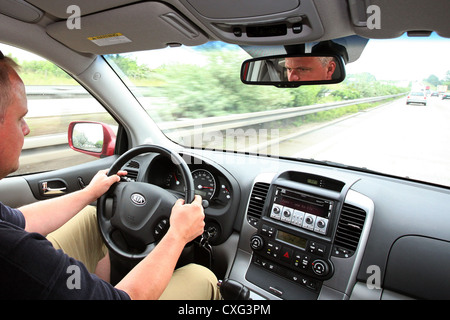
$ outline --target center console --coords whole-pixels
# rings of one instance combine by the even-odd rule
[[[256,224],[257,230],[250,238],[250,246],[253,251],[251,262],[246,274],[246,279],[250,282],[278,297],[285,299],[317,299],[324,281],[331,278],[336,270],[330,256],[337,254],[342,254],[341,249],[334,246],[334,238],[338,217],[343,201],[343,193],[344,183],[323,177],[295,172],[285,172],[273,180],[268,189],[261,216]]]

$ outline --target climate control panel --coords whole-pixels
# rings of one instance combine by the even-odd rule
[[[327,258],[329,251],[329,246],[325,243],[306,239],[290,233],[281,230],[277,230],[274,226],[263,224],[259,232],[251,237],[250,245],[258,259],[256,262],[272,271],[279,271],[284,274],[283,268],[322,280],[329,278],[333,270],[331,263]]]

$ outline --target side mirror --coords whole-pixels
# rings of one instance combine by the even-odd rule
[[[302,54],[287,54],[277,56],[261,57],[244,61],[241,68],[241,80],[244,84],[257,85],[273,85],[279,87],[297,87],[301,85],[326,84],[330,84],[342,82],[345,78],[345,69],[343,59],[338,55]]]
[[[85,154],[97,157],[103,157],[110,156],[114,154],[116,139],[116,135],[110,126],[106,124],[98,122],[80,121],[74,121],[69,124],[68,133],[69,146],[74,150]]]

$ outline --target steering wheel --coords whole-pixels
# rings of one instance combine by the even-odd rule
[[[120,182],[115,184],[103,195],[97,200],[97,218],[100,231],[107,247],[120,256],[131,259],[142,259],[150,253],[168,229],[170,212],[178,197],[164,189],[152,184],[141,182]],[[108,172],[108,176],[115,174],[129,161],[140,154],[149,153],[157,153],[169,157],[179,169],[185,184],[185,203],[191,203],[194,198],[194,187],[192,175],[186,163],[180,155],[162,147],[154,145],[144,145],[131,149],[123,154],[113,163]]]

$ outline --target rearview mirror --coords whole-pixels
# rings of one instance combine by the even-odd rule
[[[324,84],[329,84],[342,82],[345,78],[345,68],[342,58],[338,55],[297,54],[289,54],[287,55],[282,55],[265,57],[261,57],[244,61],[241,68],[241,81],[246,84],[257,85],[273,85],[279,87],[297,87],[301,85]]]

